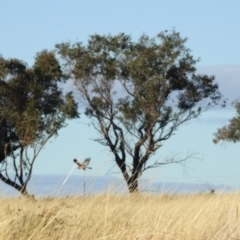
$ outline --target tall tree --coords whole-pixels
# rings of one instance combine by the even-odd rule
[[[186,45],[186,38],[182,38],[177,31],[166,32],[160,32],[155,38],[150,38],[145,34],[141,36],[137,42],[133,42],[129,35],[121,34],[115,36],[95,35],[91,36],[86,47],[81,43],[64,43],[56,45],[57,52],[64,61],[66,73],[74,82],[82,98],[87,104],[85,114],[90,117],[95,128],[101,137],[96,139],[97,142],[109,148],[128,186],[130,192],[138,191],[138,180],[144,170],[171,162],[165,162],[158,160],[153,164],[148,164],[151,156],[162,146],[164,141],[168,140],[181,124],[199,116],[202,112],[219,103],[221,96],[213,76],[197,74],[195,65],[198,60],[194,59]]]
[[[236,143],[236,142],[240,141],[240,102],[238,101],[236,101],[232,104],[235,106],[236,110],[236,116],[231,119],[230,120],[228,125],[218,129],[216,133],[214,133],[214,137],[213,141],[216,145],[220,140],[225,141],[232,142]]]
[[[59,129],[66,126],[66,120],[78,117],[77,106],[71,92],[64,95],[58,84],[66,82],[66,77],[63,73],[60,65],[53,52],[43,51],[36,55],[35,62],[30,69],[25,63],[16,59],[5,59],[0,56],[0,166],[0,179],[17,190],[23,195],[28,195],[27,189],[27,185],[31,177],[34,163],[39,153],[50,138],[58,133]]]

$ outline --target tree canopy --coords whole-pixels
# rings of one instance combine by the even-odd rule
[[[175,31],[159,33],[156,37],[151,38],[144,34],[136,42],[132,41],[131,37],[122,33],[116,36],[106,35],[91,35],[86,46],[79,42],[74,44],[66,43],[57,44],[56,49],[59,55],[64,62],[65,74],[74,81],[75,85],[81,96],[81,100],[87,103],[85,113],[92,121],[93,126],[101,137],[94,139],[99,143],[109,148],[113,155],[116,163],[128,185],[130,193],[138,190],[138,179],[144,170],[172,162],[157,160],[152,164],[148,164],[150,158],[176,131],[181,124],[199,116],[202,112],[219,103],[222,97],[219,91],[214,76],[208,76],[204,74],[196,74],[196,64],[198,60],[193,57],[190,50],[185,46],[187,39],[181,37],[179,33]]]
[[[66,120],[78,117],[78,109],[71,92],[64,95],[59,85],[66,81],[66,77],[62,71],[61,67],[53,52],[43,51],[36,55],[35,61],[32,67],[28,67],[26,63],[17,59],[5,59],[0,56],[0,161],[1,165],[0,172],[0,179],[4,182],[15,188],[23,194],[27,194],[26,186],[31,177],[34,162],[38,154],[46,143],[52,136],[56,136],[59,130],[66,125]]]

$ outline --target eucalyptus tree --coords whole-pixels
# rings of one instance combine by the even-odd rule
[[[23,195],[28,195],[27,189],[27,185],[32,175],[34,163],[39,153],[50,138],[57,135],[59,130],[66,125],[66,120],[78,117],[77,105],[70,91],[65,96],[59,86],[66,81],[66,77],[63,72],[60,65],[53,52],[43,51],[36,55],[35,61],[32,67],[28,67],[26,63],[17,59],[5,59],[0,56],[0,179],[5,183],[19,191]]]
[[[219,103],[221,96],[216,83],[214,77],[203,74],[196,74],[196,63],[199,61],[192,56],[190,50],[185,46],[187,39],[181,37],[177,31],[165,31],[159,33],[156,37],[151,38],[144,34],[135,43],[129,36],[122,33],[116,36],[108,35],[91,35],[86,45],[79,42],[73,44],[67,43],[56,44],[56,50],[65,66],[65,72],[74,83],[82,99],[87,105],[85,113],[89,118],[100,137],[95,140],[109,149],[127,184],[130,192],[138,191],[138,179],[145,170],[165,164],[183,161],[187,159],[178,160],[174,159],[165,161],[159,159],[152,163],[148,160],[163,146],[164,141],[168,140],[176,131],[180,125],[199,116],[202,112]]]

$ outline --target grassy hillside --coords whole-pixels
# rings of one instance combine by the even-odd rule
[[[149,239],[162,239],[166,240],[179,239],[187,239],[191,240],[196,239],[240,239],[240,194],[219,195],[213,195],[209,194],[205,195],[169,196],[152,196],[148,195],[134,196],[122,196],[107,194],[85,197],[81,197],[54,199],[43,199],[39,198],[35,200],[27,199],[0,199],[0,227],[1,231],[0,238],[5,240],[12,239],[24,240],[27,239],[85,239],[140,239],[144,240]]]

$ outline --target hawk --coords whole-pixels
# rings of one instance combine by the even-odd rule
[[[91,158],[87,158],[82,162],[84,163],[81,163],[76,159],[73,160],[75,164],[76,163],[78,165],[78,169],[86,170],[87,169],[93,169],[90,167],[86,167],[89,165],[90,161]]]

